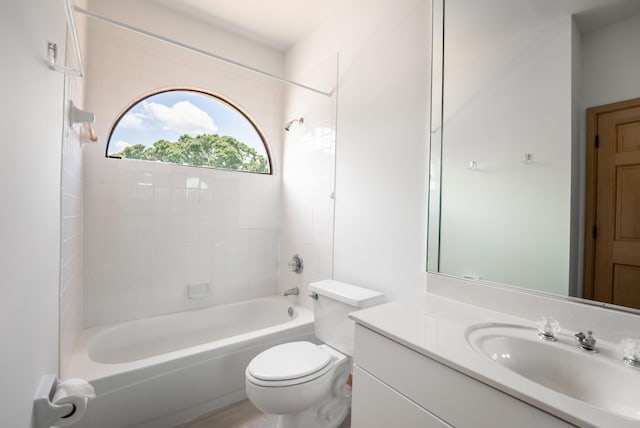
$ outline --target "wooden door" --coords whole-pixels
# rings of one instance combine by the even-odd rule
[[[640,308],[640,99],[588,109],[588,136],[593,138],[593,149],[588,151],[587,182],[587,240],[585,270],[585,297],[600,301],[633,308]]]

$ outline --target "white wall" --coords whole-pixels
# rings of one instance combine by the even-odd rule
[[[582,63],[583,77],[581,89],[582,97],[582,105],[586,108],[629,99],[640,96],[640,81],[638,77],[640,72],[640,15],[634,15],[623,21],[583,35],[582,52]]]
[[[108,0],[89,0],[89,9],[93,12],[161,36],[195,47],[276,75],[281,75],[283,71],[283,63],[281,53],[240,36],[231,33],[222,29],[218,29],[207,23],[205,17],[201,20],[178,13],[175,9],[170,9],[164,6],[160,2],[148,1]]]
[[[64,58],[65,24],[62,3],[57,1],[26,0],[17,2],[2,2],[0,15],[3,62],[1,86],[4,99],[1,107],[2,133],[1,140],[6,161],[0,171],[0,195],[2,205],[0,269],[3,275],[2,294],[0,301],[0,336],[2,343],[0,374],[0,412],[3,427],[20,428],[31,426],[32,400],[43,374],[57,372],[58,358],[58,309],[60,237],[60,178],[64,75],[48,69],[45,62],[47,41],[58,42],[60,58]]]
[[[530,13],[509,8],[514,2],[495,0],[472,10],[479,2],[458,0],[448,3],[448,64],[445,91],[445,138],[443,194],[441,271],[445,273],[479,275],[485,279],[563,294],[581,292],[584,231],[584,214],[585,108],[640,96],[638,78],[640,37],[638,16],[628,17],[623,21],[581,35],[570,17],[575,12],[580,25],[587,25],[580,11],[586,11],[596,21],[606,19],[606,8],[595,10],[596,2],[602,6],[608,2],[562,1],[551,7],[544,5]],[[526,153],[533,154],[533,164],[525,168],[517,162]],[[479,170],[473,173],[463,168],[474,159]],[[512,82],[514,74],[523,79],[521,87]]]
[[[297,67],[311,67],[339,51],[340,58],[337,109],[335,232],[334,245],[334,278],[382,291],[391,299],[424,290],[426,275],[426,221],[430,60],[430,2],[418,0],[354,0],[342,4],[335,17],[292,48],[287,54],[286,60],[291,73]]]
[[[85,327],[163,314],[197,307],[221,304],[276,293],[278,285],[281,156],[283,87],[278,82],[187,51],[100,23],[89,21],[89,43],[86,102],[87,108],[96,114],[96,131],[100,138],[99,143],[86,146],[84,152],[84,279],[83,311]],[[113,123],[130,103],[151,92],[175,86],[201,88],[223,96],[245,111],[264,133],[271,150],[274,175],[249,174],[137,161],[105,158],[105,147]],[[213,28],[207,38],[211,41],[206,48],[214,53],[227,42],[235,46],[235,56],[251,60],[250,65],[271,71],[284,61],[282,53],[246,43],[230,36],[223,37]],[[161,33],[170,37],[173,30],[181,42],[194,45],[206,38],[198,22],[172,12],[171,26]],[[165,18],[166,10],[150,8],[126,16],[148,30]],[[200,300],[189,300],[187,293],[187,284],[209,284],[209,296]],[[101,11],[117,17],[119,2],[114,2],[111,11]]]
[[[560,16],[541,25],[533,21],[499,37],[504,27],[478,28],[475,34],[463,22],[470,16],[464,1],[448,7],[445,25],[449,57],[445,52],[444,112],[440,271],[448,274],[478,276],[487,280],[527,287],[566,295],[568,291],[569,267],[571,175],[572,43],[572,18],[568,15]],[[521,163],[526,154],[532,154],[532,164]],[[473,160],[478,165],[476,170],[466,169]],[[475,13],[480,22],[485,18]]]

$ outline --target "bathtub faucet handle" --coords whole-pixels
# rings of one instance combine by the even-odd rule
[[[303,272],[304,268],[304,263],[301,257],[297,254],[295,254],[289,262],[288,265],[291,271],[297,274],[301,274]]]
[[[299,295],[299,289],[298,287],[294,287],[294,288],[289,289],[284,292],[284,296],[295,295]]]

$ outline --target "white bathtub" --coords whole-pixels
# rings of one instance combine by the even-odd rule
[[[249,361],[261,351],[277,344],[295,340],[316,341],[313,328],[313,312],[303,307],[294,305],[292,317],[288,313],[290,303],[286,298],[275,296],[219,306],[84,330],[80,336],[66,377],[86,378],[95,387],[97,397],[90,402],[84,418],[73,428],[168,428],[192,418],[215,410],[244,398],[244,370]]]

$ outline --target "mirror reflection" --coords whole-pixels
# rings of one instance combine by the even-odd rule
[[[446,0],[444,7],[444,40],[441,123],[433,123],[432,137],[441,138],[441,147],[432,141],[432,188],[439,197],[431,197],[430,215],[440,214],[439,233],[430,233],[430,260],[438,261],[428,269],[454,275],[497,282],[567,296],[581,297],[640,309],[640,116],[640,74],[640,1],[630,0]],[[434,231],[434,219],[430,217],[430,231]],[[435,258],[433,247],[440,250]]]

